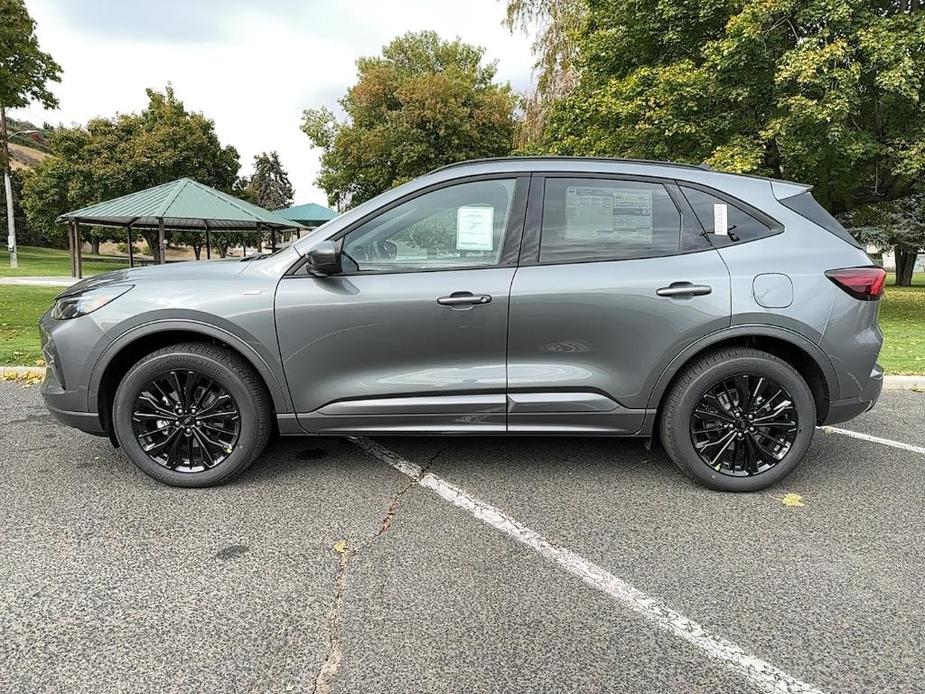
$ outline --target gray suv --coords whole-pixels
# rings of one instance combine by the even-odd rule
[[[193,487],[224,483],[248,468],[275,430],[282,435],[551,435],[659,437],[671,458],[689,476],[714,490],[754,491],[775,483],[799,465],[818,425],[844,421],[873,407],[882,387],[882,372],[876,361],[882,340],[876,316],[886,274],[814,199],[805,185],[656,162],[563,158],[509,158],[459,163],[434,171],[354,208],[273,255],[111,272],[82,281],[62,294],[40,323],[48,371],[42,390],[47,406],[62,422],[111,439],[142,471],[167,484]]]

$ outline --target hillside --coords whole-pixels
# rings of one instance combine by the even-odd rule
[[[9,146],[11,161],[11,168],[14,170],[21,170],[31,168],[35,166],[46,157],[50,156],[48,153],[34,147],[26,146],[11,142]]]
[[[54,128],[46,124],[42,126],[37,125],[29,121],[9,118],[7,125],[10,134],[27,130],[35,130],[39,132],[12,137],[9,144],[11,159],[11,168],[16,171],[34,167],[48,155],[48,136]]]

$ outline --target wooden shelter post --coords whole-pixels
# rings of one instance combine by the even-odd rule
[[[68,224],[68,242],[71,276],[75,278],[77,277],[76,255],[75,242],[75,228],[76,224],[72,219]]]
[[[275,252],[277,244],[277,232],[274,227],[271,231],[271,252]]]
[[[158,253],[159,257],[158,262],[160,264],[166,264],[166,246],[164,224],[163,216],[158,219]]]
[[[132,230],[132,226],[130,223],[127,227],[128,251],[129,260],[130,268],[134,267],[133,239]]]
[[[75,247],[76,251],[76,276],[78,279],[82,279],[82,244],[79,223],[75,221],[74,226]]]
[[[206,254],[207,260],[211,260],[211,245],[210,230],[208,220],[204,220],[205,230],[205,234]]]

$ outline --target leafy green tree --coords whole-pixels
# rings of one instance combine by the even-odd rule
[[[268,153],[264,152],[254,157],[254,172],[247,180],[246,187],[250,193],[249,199],[255,204],[269,210],[276,210],[291,206],[293,199],[294,192],[287,173],[282,167],[277,151]]]
[[[244,192],[243,199],[269,210],[276,210],[291,206],[293,200],[294,192],[287,173],[283,168],[277,151],[268,153],[264,152],[254,157],[254,173],[249,177],[240,179]],[[271,232],[263,232],[253,236],[255,242],[265,242],[271,237]],[[288,241],[288,233],[284,238]]]
[[[860,204],[901,198],[921,188],[925,159],[925,18],[918,0],[588,0],[587,16],[577,41],[575,63],[579,76],[575,89],[554,105],[544,134],[532,147],[538,151],[566,154],[601,155],[706,162],[717,169],[773,175],[813,183],[820,201],[838,213]]]
[[[537,77],[536,89],[521,98],[520,111],[515,138],[518,148],[528,151],[531,144],[541,137],[550,108],[556,100],[565,96],[574,89],[577,78],[575,66],[580,35],[587,17],[588,0],[507,0],[505,24],[512,33],[518,30],[535,36],[532,47],[537,60],[534,66]]]
[[[35,100],[47,108],[55,108],[59,103],[48,87],[48,81],[60,82],[61,68],[49,54],[40,50],[35,32],[35,24],[21,0],[0,0],[0,107],[5,109],[24,107]]]
[[[385,46],[381,56],[358,59],[358,81],[339,102],[348,118],[342,123],[326,108],[305,111],[302,128],[313,144],[323,150],[318,185],[328,194],[329,202],[341,209],[355,205],[436,167],[464,159],[510,154],[513,140],[515,99],[508,85],[495,84],[496,64],[483,64],[484,49],[458,41],[442,41],[435,32],[406,33]]]
[[[22,196],[22,177],[19,171],[13,170],[11,174],[11,184],[14,202],[14,218],[17,231],[18,243],[25,245],[32,245],[42,241],[40,235],[36,234],[28,223],[24,212],[19,202]],[[5,198],[0,198],[0,229],[5,234],[7,227],[7,207],[5,203]],[[0,181],[0,192],[5,191]]]
[[[900,286],[907,286],[911,285],[915,262],[918,252],[925,247],[925,193],[917,193],[894,200],[863,205],[840,216],[843,223],[859,240],[882,251],[891,250],[894,254],[896,265],[896,276],[895,283]]]
[[[165,91],[147,90],[149,105],[140,113],[93,119],[85,127],[61,128],[51,134],[49,146],[52,154],[25,176],[23,205],[31,222],[44,232],[54,229],[54,219],[63,212],[144,189],[183,177],[189,177],[223,191],[231,191],[239,168],[238,152],[231,146],[222,146],[215,132],[214,123],[201,113],[188,112],[169,85]],[[143,233],[153,256],[157,246],[157,231]]]
[[[10,108],[23,107],[36,100],[48,109],[58,106],[58,100],[48,88],[49,81],[60,81],[61,68],[49,54],[40,50],[35,32],[35,24],[21,0],[0,0],[0,177],[10,170],[6,111]],[[12,201],[6,201],[6,185],[0,185],[5,222],[7,203],[12,202],[14,221],[20,214],[18,193],[14,190],[11,194]],[[14,181],[11,174],[10,186],[16,188],[19,181]],[[14,248],[11,248],[11,260],[15,261]]]

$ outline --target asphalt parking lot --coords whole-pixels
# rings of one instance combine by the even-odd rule
[[[925,687],[925,453],[820,431],[804,464],[781,487],[750,495],[725,495],[700,489],[678,472],[657,447],[647,452],[641,442],[598,439],[376,439],[373,444],[336,439],[293,439],[274,442],[261,460],[230,486],[205,490],[169,489],[142,475],[103,439],[83,435],[56,424],[41,404],[38,388],[0,382],[0,691],[635,692],[921,692]],[[886,392],[877,408],[844,428],[925,448],[925,393]],[[429,482],[421,485],[388,463],[426,468]],[[803,506],[784,505],[785,494],[800,494]]]

